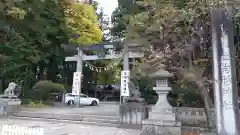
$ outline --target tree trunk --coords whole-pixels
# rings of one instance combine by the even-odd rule
[[[205,96],[208,103],[209,103],[209,107],[211,108],[215,108],[214,107],[213,101],[210,95],[210,92],[207,90],[210,90],[206,88],[205,92],[206,91],[207,92]]]
[[[206,88],[204,84],[204,81],[198,78],[199,79],[195,78],[190,81],[196,83],[196,85],[198,88],[199,91],[200,89],[200,94],[204,102],[204,108],[206,116],[207,123],[206,123],[209,130],[210,131],[212,131],[214,127],[213,123],[213,119],[211,113],[211,107],[213,107],[213,103],[209,95],[208,89],[210,88]],[[180,76],[184,76],[184,72],[180,70],[178,70],[178,75]]]
[[[38,66],[39,66],[38,78],[38,82],[40,80],[45,80],[45,78],[46,78],[44,73],[45,69],[45,65],[44,61],[40,61],[42,62],[39,62]]]
[[[3,87],[3,78],[1,76],[0,81],[0,93],[4,92]]]
[[[53,56],[50,58],[50,62],[48,63],[47,74],[47,80],[51,80],[52,82],[56,82],[57,80],[58,66],[57,62],[56,61]]]
[[[206,123],[209,130],[210,131],[212,131],[214,127],[213,122],[213,120],[211,112],[211,107],[209,107],[213,104],[209,96],[209,94],[207,90],[207,88],[201,86],[200,89],[200,93],[203,99],[204,103],[204,108],[206,116],[207,123]]]

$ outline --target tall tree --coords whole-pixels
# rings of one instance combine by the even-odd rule
[[[98,24],[94,8],[86,4],[77,2],[72,0],[62,0],[56,1],[52,0],[40,1],[42,0],[28,1],[23,0],[21,1],[15,1],[12,0],[8,1],[0,1],[0,18],[1,16],[0,25],[0,42],[1,68],[0,66],[1,80],[4,84],[10,81],[25,80],[25,85],[31,86],[33,82],[39,79],[50,79],[56,82],[61,69],[62,70],[65,52],[60,45],[69,43],[70,42],[76,42],[80,44],[93,43],[101,41],[102,34]],[[81,35],[78,37],[73,40],[73,35]],[[47,75],[47,78],[43,77]],[[30,82],[27,85],[26,82]]]
[[[129,22],[129,18],[130,19],[132,15],[139,13],[146,8],[140,6],[135,2],[141,1],[143,0],[119,0],[118,3],[118,8],[113,12],[111,21],[112,21],[113,26],[111,30],[112,36],[114,36],[116,38],[123,38],[124,36],[123,32],[124,33]]]
[[[208,92],[210,88],[212,80],[211,67],[211,53],[211,42],[209,37],[211,37],[210,31],[210,9],[211,5],[209,5],[203,1],[191,1],[182,8],[177,7],[168,1],[160,4],[156,3],[139,3],[146,5],[151,5],[148,11],[133,16],[128,27],[126,35],[127,38],[136,42],[140,45],[147,55],[142,61],[140,66],[144,72],[155,72],[159,68],[164,68],[175,74],[175,77],[180,81],[185,80],[195,85],[203,100],[205,105],[205,110],[208,122],[208,126],[210,129],[213,125],[210,110],[213,104]]]
[[[112,22],[113,26],[111,30],[112,34],[115,38],[123,38],[128,24],[129,22],[129,20],[132,16],[145,11],[151,8],[151,3],[162,4],[171,2],[173,5],[179,8],[183,8],[186,5],[187,1],[188,0],[118,0],[118,8],[113,12],[112,17]]]

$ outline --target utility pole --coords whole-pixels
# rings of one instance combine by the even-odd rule
[[[217,134],[220,135],[240,135],[239,114],[237,102],[238,94],[237,95],[236,75],[235,58],[234,47],[233,24],[233,7],[228,5],[227,7],[223,8],[216,8],[212,9],[211,15],[212,35],[212,46],[213,54],[214,74],[213,81],[214,79],[215,109],[216,114]]]

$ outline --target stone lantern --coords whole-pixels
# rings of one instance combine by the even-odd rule
[[[156,104],[153,107],[151,112],[149,112],[149,119],[145,120],[142,121],[144,135],[152,134],[152,132],[156,132],[154,134],[160,135],[169,134],[169,132],[170,132],[175,135],[179,135],[177,134],[181,133],[181,123],[176,121],[175,112],[174,114],[173,109],[167,100],[167,95],[171,89],[171,87],[169,87],[168,80],[169,78],[173,76],[173,74],[172,74],[167,71],[163,69],[160,69],[154,73],[149,75],[155,82],[157,86],[153,87],[153,91],[154,89],[158,95],[158,100]],[[151,129],[151,134],[149,130],[149,129]]]
[[[171,91],[171,87],[169,87],[168,83],[168,79],[174,75],[165,70],[161,69],[158,70],[158,71],[152,74],[150,74],[150,77],[155,81],[156,85],[157,86],[153,87],[153,91],[154,89],[158,95],[158,100],[154,107],[153,105],[152,111],[149,116],[150,119],[155,119],[168,120],[175,121],[175,113],[172,112],[172,108],[170,104],[168,103],[167,98],[167,94]]]

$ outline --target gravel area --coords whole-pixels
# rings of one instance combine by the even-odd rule
[[[45,135],[65,135],[69,134],[82,135],[129,135],[140,135],[141,131],[139,130],[122,129],[113,127],[101,127],[90,125],[72,124],[65,123],[47,122],[41,121],[25,120],[7,119],[1,119],[0,122],[0,130],[1,132],[2,125],[6,125],[8,124],[15,125],[19,125],[28,127],[33,126],[39,127],[39,126],[44,128]]]

